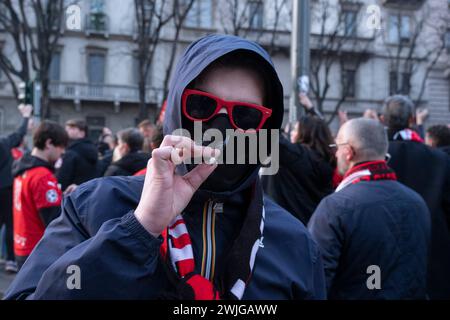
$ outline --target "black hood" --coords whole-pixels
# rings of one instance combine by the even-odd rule
[[[167,108],[164,121],[164,135],[171,134],[177,129],[182,128],[181,98],[184,91],[189,84],[196,78],[212,63],[223,56],[231,52],[239,50],[244,50],[263,58],[266,64],[261,66],[262,70],[268,73],[271,79],[270,102],[272,110],[272,116],[268,124],[268,129],[280,129],[284,113],[284,104],[283,89],[280,81],[270,57],[268,53],[258,44],[235,36],[223,35],[209,35],[198,40],[191,44],[185,51],[178,62],[177,66],[171,80],[167,102]],[[219,193],[222,195],[234,193],[247,187],[257,178],[259,168],[257,165],[251,175],[235,189]],[[184,175],[187,171],[186,165],[179,165],[177,168],[177,174]]]
[[[140,152],[130,152],[119,160],[112,164],[119,167],[127,171],[131,174],[133,174],[146,167],[149,159],[150,159],[150,155],[148,153]]]
[[[29,153],[27,153],[20,159],[14,162],[12,168],[12,170],[13,178],[22,174],[26,171],[36,167],[45,167],[49,169],[49,170],[53,172],[54,168],[50,163],[34,156],[33,156]]]
[[[83,158],[87,160],[89,162],[95,164],[97,161],[98,156],[98,152],[97,148],[94,143],[87,138],[84,138],[80,139],[72,140],[69,145],[67,149],[67,151],[72,151],[77,153],[83,156]]]

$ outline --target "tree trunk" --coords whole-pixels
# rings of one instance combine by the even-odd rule
[[[139,118],[138,116],[139,121],[141,121],[147,119],[148,115],[148,110],[146,102],[146,89],[145,82],[141,81],[140,81],[138,86],[139,88]]]
[[[47,119],[49,118],[51,114],[50,105],[50,100],[49,83],[48,78],[44,76],[41,80],[41,118],[43,119]]]

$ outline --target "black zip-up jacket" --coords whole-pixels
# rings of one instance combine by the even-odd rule
[[[148,161],[150,158],[150,154],[142,152],[130,152],[124,156],[119,160],[111,164],[107,169],[104,176],[128,176],[133,175],[137,172],[143,169],[147,166]]]
[[[70,184],[75,184],[79,185],[87,181],[97,177],[97,164],[98,154],[96,145],[86,138],[78,139],[71,142],[62,158],[62,164],[56,174],[57,178],[61,185],[63,192]]]
[[[422,143],[411,141],[390,141],[389,146],[389,152],[391,158],[388,164],[396,173],[399,181],[412,189],[422,196],[426,203],[429,209],[431,217],[431,238],[430,257],[428,269],[428,293],[430,298],[435,299],[450,299],[450,226],[448,223],[450,220],[450,158],[443,152],[431,148]]]
[[[280,134],[280,165],[278,173],[272,176],[263,176],[262,179],[264,190],[275,202],[292,214],[306,225],[317,206],[324,197],[333,192],[332,181],[333,173],[334,169],[331,164],[327,162],[315,151],[299,143],[293,144]]]
[[[10,150],[18,146],[19,146],[27,132],[28,122],[29,118],[24,118],[20,127],[16,131],[5,137],[0,138],[0,188],[11,187],[13,182],[13,179],[11,171],[12,169],[13,158]]]

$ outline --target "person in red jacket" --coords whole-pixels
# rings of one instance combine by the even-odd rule
[[[34,147],[31,154],[27,154],[14,164],[13,169],[14,182],[13,189],[13,210],[14,232],[14,252],[19,269],[23,264],[43,235],[46,227],[50,222],[60,214],[60,207],[62,194],[56,178],[53,173],[54,168],[54,164],[62,155],[68,142],[68,136],[63,127],[51,121],[44,121],[39,126],[33,136],[33,141]]]

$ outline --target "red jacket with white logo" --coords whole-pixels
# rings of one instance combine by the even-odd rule
[[[23,256],[28,256],[41,238],[43,236],[47,222],[43,219],[42,210],[47,208],[60,207],[62,194],[57,181],[48,163],[35,157],[28,155],[16,165],[13,171],[17,171],[14,180],[13,202],[14,236],[14,251],[16,255]]]

